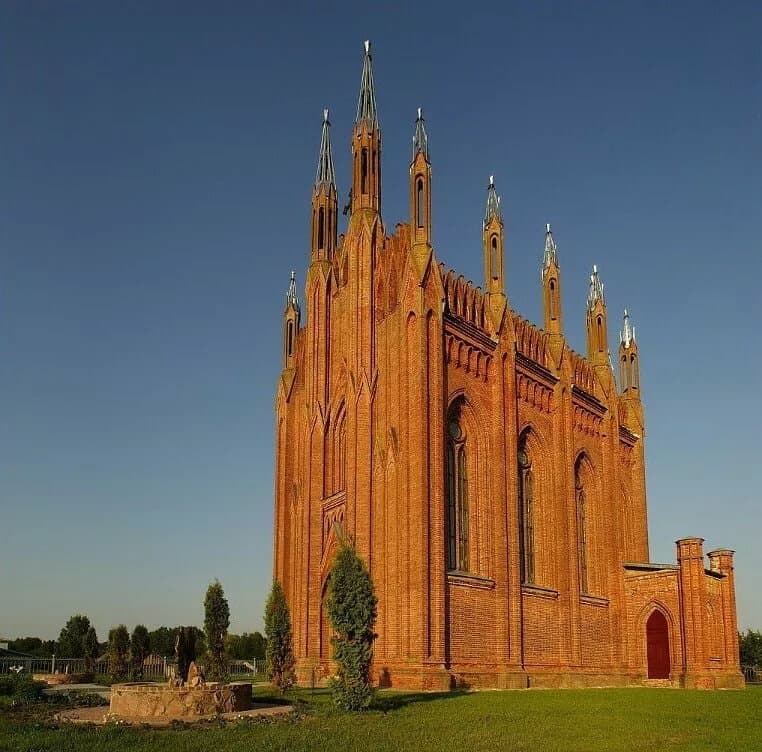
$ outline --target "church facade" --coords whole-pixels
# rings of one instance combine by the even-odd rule
[[[626,311],[617,352],[618,384],[609,353],[607,305],[598,271],[594,266],[586,305],[587,353],[573,351],[563,335],[560,257],[550,225],[546,226],[541,268],[544,327],[539,329],[512,310],[505,291],[503,219],[494,181],[490,178],[483,221],[484,285],[478,288],[439,262],[432,244],[432,177],[425,124],[419,109],[409,170],[410,217],[390,232],[381,217],[381,139],[369,46],[366,42],[357,112],[351,138],[352,174],[346,233],[338,235],[339,212],[328,117],[325,111],[312,203],[310,253],[302,312],[293,272],[283,320],[283,369],[277,386],[274,575],[283,585],[291,611],[299,681],[319,681],[332,673],[330,631],[324,601],[333,555],[342,536],[351,540],[369,568],[379,601],[372,676],[382,686],[433,689],[456,687],[594,686],[648,683],[695,687],[741,687],[732,551],[723,548],[704,555],[701,537],[677,540],[677,564],[653,564],[649,559],[643,440],[645,434],[636,336]]]

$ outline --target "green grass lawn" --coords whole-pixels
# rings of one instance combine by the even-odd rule
[[[300,750],[358,750],[362,752],[381,750],[428,750],[466,752],[508,750],[607,750],[681,750],[762,750],[762,687],[751,687],[743,691],[708,692],[662,689],[562,690],[433,694],[381,692],[374,710],[358,714],[345,714],[334,711],[325,692],[298,691],[289,697],[301,708],[295,716],[276,720],[215,723],[177,730],[116,727],[56,727],[41,710],[11,711],[0,706],[0,751],[5,752],[79,752],[164,751],[168,752]],[[266,696],[265,688],[256,688],[258,696]]]

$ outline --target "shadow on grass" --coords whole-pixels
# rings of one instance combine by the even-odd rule
[[[377,694],[370,709],[386,712],[394,711],[408,706],[427,702],[452,699],[469,694],[464,690],[449,690],[451,691],[433,692],[407,692],[391,693],[383,692]]]

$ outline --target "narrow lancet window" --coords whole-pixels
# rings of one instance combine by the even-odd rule
[[[586,492],[582,475],[582,465],[583,459],[579,458],[575,468],[575,494],[577,518],[578,538],[578,558],[580,589],[581,594],[589,592],[587,552],[588,536],[586,513],[586,505],[587,503]]]
[[[322,250],[325,246],[325,216],[324,207],[320,207],[318,214],[318,248]]]
[[[447,484],[447,535],[448,539],[447,564],[449,570],[469,571],[469,519],[468,496],[468,471],[466,445],[466,438],[460,421],[459,408],[455,407],[451,412],[447,427]]]
[[[523,437],[519,447],[518,460],[519,484],[519,511],[520,529],[521,581],[526,584],[535,582],[534,551],[534,479],[530,457],[527,451],[527,444],[526,437]]]
[[[368,194],[368,150],[363,147],[361,154],[361,194]]]
[[[416,183],[416,221],[417,227],[422,228],[424,227],[424,197],[423,180],[419,177]]]
[[[494,234],[491,239],[491,273],[492,279],[497,280],[499,277],[499,258],[497,242],[497,238]]]

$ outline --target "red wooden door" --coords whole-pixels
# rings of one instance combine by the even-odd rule
[[[651,615],[646,623],[648,675],[648,679],[669,679],[670,671],[669,636],[667,618],[657,609]]]

